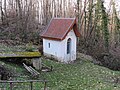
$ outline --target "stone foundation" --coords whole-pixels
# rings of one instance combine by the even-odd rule
[[[45,56],[50,59],[53,59],[59,62],[63,62],[65,61],[61,58],[58,58],[57,56],[45,53],[44,52],[44,56]]]
[[[65,56],[63,59],[61,56],[61,58],[50,54],[44,53],[44,57],[45,56],[50,59],[53,59],[59,62],[68,63],[74,62],[74,60],[70,61],[72,60],[70,60],[66,62],[65,62],[64,58],[65,60]]]

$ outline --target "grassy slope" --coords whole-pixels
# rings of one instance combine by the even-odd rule
[[[78,60],[76,63],[72,64],[61,64],[53,61],[43,60],[44,63],[48,65],[52,65],[54,67],[54,71],[52,72],[42,73],[43,76],[50,81],[48,84],[48,88],[49,86],[50,90],[120,90],[120,82],[116,84],[115,82],[114,84],[115,78],[115,77],[119,77],[120,73],[120,72],[116,71],[113,71],[103,67],[96,65],[95,65],[92,63],[88,61],[84,60]],[[115,86],[117,87],[114,87]]]
[[[41,77],[46,79],[49,80],[49,84],[48,82],[47,85],[50,89],[48,90],[120,90],[120,82],[116,84],[115,82],[114,84],[115,77],[119,77],[120,76],[120,72],[118,71],[113,71],[103,67],[96,65],[95,65],[89,61],[85,60],[79,60],[75,62],[77,63],[72,64],[68,64],[58,63],[54,61],[47,60],[43,60],[43,63],[49,66],[53,65],[54,69],[52,72],[42,72],[39,78],[40,80],[41,78]],[[26,70],[23,67],[13,64],[6,63],[7,67],[8,67],[13,70],[14,68],[14,72],[17,72],[18,76],[25,76],[27,77],[18,77],[15,79],[20,80],[28,79],[26,74],[25,73]],[[37,83],[33,85],[37,88],[34,90],[40,90],[40,85]],[[41,87],[42,89],[43,87],[43,86]],[[0,62],[1,64],[1,60]],[[117,87],[114,87],[115,86]]]

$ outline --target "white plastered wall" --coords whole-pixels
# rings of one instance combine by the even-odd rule
[[[71,30],[67,35],[65,39],[61,41],[57,41],[53,40],[43,39],[43,49],[44,55],[47,55],[52,56],[50,55],[54,56],[57,60],[58,58],[58,61],[65,62],[69,62],[75,60],[76,60],[76,38],[75,34],[73,30]],[[67,53],[67,41],[70,37],[71,39],[71,53],[69,56]],[[50,49],[49,46],[49,42],[50,44]]]

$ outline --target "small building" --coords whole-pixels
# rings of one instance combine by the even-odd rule
[[[53,18],[50,22],[47,28],[41,35],[41,36],[43,39],[43,52],[45,56],[50,57],[56,59],[61,62],[65,62],[68,63],[74,60],[76,60],[76,49],[77,37],[81,36],[80,35],[80,34],[77,29],[77,25],[76,20],[75,18]]]

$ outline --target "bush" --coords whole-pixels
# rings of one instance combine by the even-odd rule
[[[109,68],[113,70],[120,70],[120,58],[116,56],[113,55],[115,54],[107,53],[108,54],[103,53],[105,54],[100,54],[98,58],[96,59],[99,60],[102,64],[102,65]]]
[[[26,46],[25,51],[27,51],[32,52],[38,50],[31,44],[33,43],[28,43]]]

